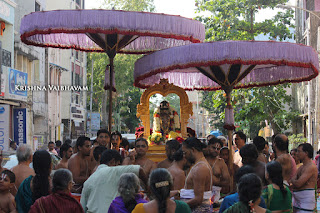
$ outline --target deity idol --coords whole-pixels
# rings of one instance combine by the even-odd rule
[[[154,113],[153,128],[153,132],[151,136],[150,138],[149,136],[149,141],[154,143],[159,144],[165,140],[166,139],[173,139],[179,136],[181,137],[181,133],[179,117],[178,113],[171,107],[170,107],[168,102],[167,101],[163,101],[159,104],[161,105],[155,109]]]

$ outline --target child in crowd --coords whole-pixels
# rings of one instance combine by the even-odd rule
[[[10,190],[14,187],[15,179],[15,175],[12,171],[8,170],[3,170],[0,175],[0,212],[17,212],[16,209],[15,199],[13,195],[10,192]]]

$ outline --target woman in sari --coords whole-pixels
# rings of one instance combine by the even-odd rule
[[[47,151],[43,150],[39,150],[34,153],[33,158],[33,166],[36,176],[30,176],[23,181],[19,187],[18,191],[15,198],[17,209],[19,213],[28,213],[32,204],[39,198],[50,194],[50,186],[51,160],[51,156]]]
[[[286,185],[283,184],[282,169],[282,167],[280,163],[276,161],[272,161],[267,164],[266,169],[266,178],[269,183],[269,184],[263,191],[263,196],[266,202],[267,206],[268,209],[275,213],[288,212],[292,212],[292,195],[289,189]]]
[[[138,203],[147,203],[147,201],[143,199],[143,195],[138,193],[140,188],[139,178],[133,173],[125,173],[120,176],[118,192],[119,192],[120,196],[116,197],[112,202],[109,208],[108,213],[128,213],[132,212],[132,211]]]
[[[152,195],[154,198],[154,200],[144,204],[143,203],[137,204],[135,208],[131,213],[164,213],[168,212],[183,213],[191,213],[191,209],[187,204],[181,201],[177,200],[174,201],[170,199],[170,191],[173,187],[173,183],[172,178],[170,174],[167,169],[159,168],[154,170],[153,170],[150,176],[149,180],[149,184]]]

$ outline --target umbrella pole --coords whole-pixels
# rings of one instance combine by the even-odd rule
[[[232,147],[233,133],[233,129],[229,128],[227,129],[228,135],[228,140],[229,158],[228,166],[230,169],[230,171],[233,171],[233,151]],[[231,100],[231,95],[232,89],[227,89],[226,91],[225,89],[226,95],[226,100],[227,104],[226,108],[231,109],[232,109]],[[233,173],[231,173],[230,176],[230,191],[233,191]]]
[[[108,123],[108,129],[111,134],[112,130],[112,93],[113,81],[114,67],[114,63],[113,65],[114,60],[114,56],[111,56],[110,59],[110,71],[109,75],[110,73],[109,80],[110,78],[109,93],[109,106]]]

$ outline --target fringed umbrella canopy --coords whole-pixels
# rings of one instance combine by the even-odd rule
[[[284,42],[264,41],[223,41],[219,42],[214,42],[194,44],[166,49],[143,57],[136,62],[134,74],[135,82],[135,86],[142,88],[146,88],[155,84],[159,83],[162,78],[168,79],[169,82],[188,90],[216,90],[230,88],[234,89],[239,88],[245,88],[279,84],[289,82],[298,82],[310,80],[318,75],[319,64],[318,59],[318,55],[312,47],[298,44]]]
[[[257,87],[271,85],[275,85],[288,82],[298,82],[310,80],[318,75],[319,65],[318,54],[312,47],[291,43],[268,41],[223,41],[207,43],[192,44],[179,47],[175,47],[159,51],[141,58],[135,64],[134,79],[135,77],[135,86],[142,88],[146,88],[158,83],[165,77],[169,82],[188,90],[216,90],[223,89],[226,93],[227,103],[225,117],[225,127],[228,131],[229,149],[232,150],[232,132],[235,128],[233,111],[231,103],[231,93],[234,88],[242,88]],[[233,153],[229,151],[229,167],[232,171],[233,163]],[[233,188],[232,177],[230,187]]]
[[[162,49],[177,46],[193,43],[197,43],[203,41],[205,37],[205,30],[204,26],[201,22],[194,20],[177,16],[144,12],[119,11],[115,10],[57,10],[55,11],[48,11],[36,12],[26,15],[21,21],[21,26],[20,30],[21,36],[21,40],[26,44],[43,47],[66,48],[70,48],[82,51],[93,52],[106,52],[110,59],[110,70],[108,78],[110,82],[104,86],[109,89],[109,129],[111,132],[112,110],[112,102],[113,76],[114,68],[113,61],[116,53],[141,54],[148,53]]]
[[[63,48],[70,48],[83,51],[105,52],[113,49],[117,53],[130,53],[143,54],[170,47],[199,42],[203,41],[205,37],[205,29],[203,23],[191,19],[178,16],[145,12],[139,12],[112,10],[57,10],[53,11],[48,11],[36,12],[26,15],[21,21],[21,25],[20,32],[22,41],[27,44],[37,46]]]

